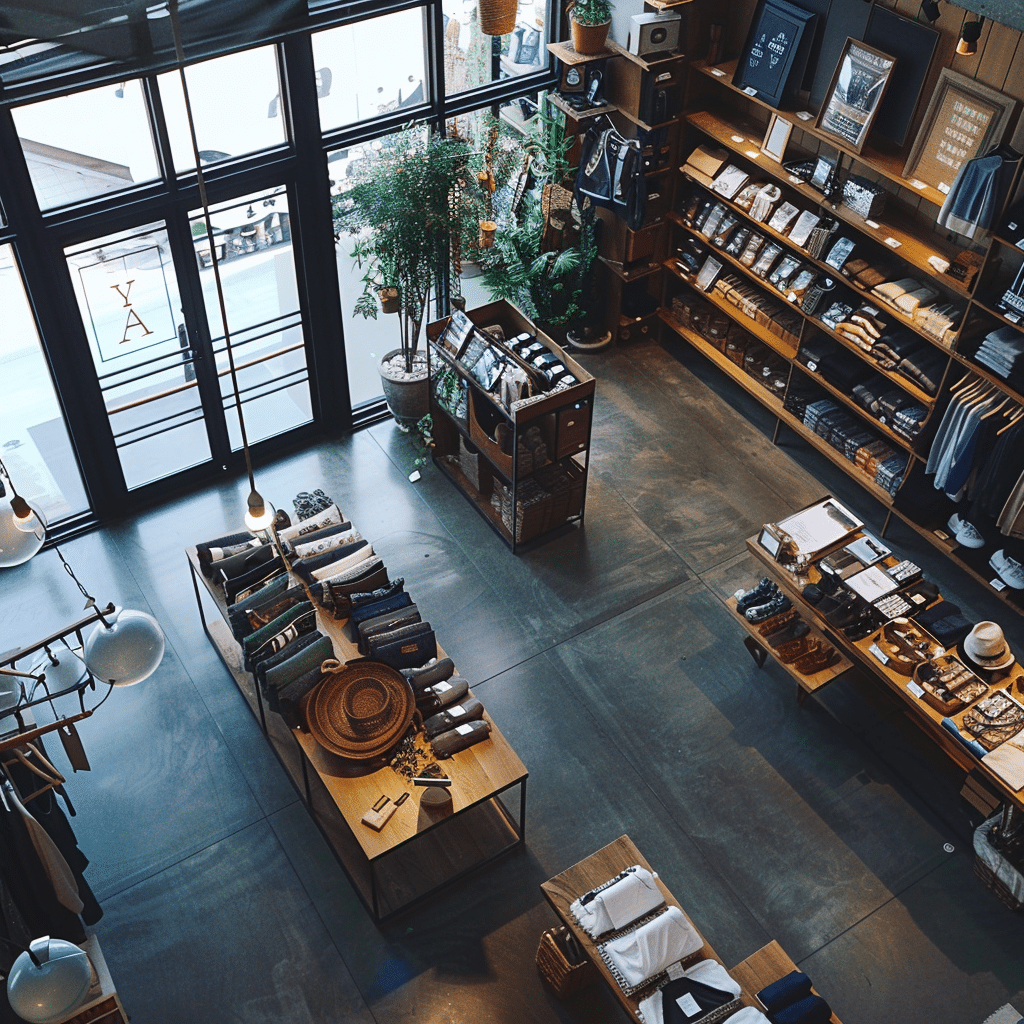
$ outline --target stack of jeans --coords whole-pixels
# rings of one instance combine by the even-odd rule
[[[899,486],[907,467],[908,459],[905,455],[893,454],[879,465],[875,479],[877,484],[887,490],[890,495],[894,496]]]
[[[924,406],[915,404],[898,409],[892,415],[889,422],[891,429],[901,437],[910,442],[914,441],[920,433],[927,415],[927,410]]]
[[[975,355],[976,360],[1004,379],[1014,382],[1017,387],[1024,381],[1024,337],[1017,328],[1009,326],[1003,326],[991,332],[985,337]]]

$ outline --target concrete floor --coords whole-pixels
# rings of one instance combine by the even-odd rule
[[[96,929],[133,1024],[175,1022],[450,1024],[623,1021],[612,996],[597,987],[559,1003],[542,984],[533,965],[538,935],[554,922],[538,884],[623,833],[630,835],[729,965],[777,938],[847,1024],[977,1024],[1008,1000],[1024,1007],[1024,918],[1010,913],[972,874],[971,817],[959,797],[959,775],[897,719],[871,686],[846,678],[798,708],[791,680],[773,665],[758,673],[720,599],[756,577],[742,544],[759,526],[832,491],[878,530],[883,512],[854,484],[786,432],[774,448],[769,416],[692,352],[648,344],[583,357],[599,381],[586,526],[515,558],[461,495],[431,466],[413,486],[410,442],[389,423],[302,452],[257,471],[261,491],[281,508],[299,491],[320,486],[336,499],[406,586],[530,771],[527,845],[381,928],[370,920],[199,625],[183,548],[238,527],[245,489],[241,481],[201,491],[66,545],[64,551],[91,594],[156,614],[169,641],[163,665],[145,684],[118,692],[80,728],[94,771],[69,778],[77,831],[105,915]],[[24,645],[81,614],[81,598],[51,551],[1,576],[0,647]],[[1017,652],[1024,651],[1024,623],[899,525],[888,536],[973,617],[1002,620]]]

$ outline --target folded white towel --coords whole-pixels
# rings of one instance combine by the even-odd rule
[[[621,929],[665,902],[653,874],[637,864],[625,869],[623,876],[589,898],[584,897],[573,902],[570,909],[580,924],[590,936],[595,938],[609,931]]]
[[[600,945],[597,950],[625,987],[632,989],[664,970],[670,965],[699,950],[703,944],[702,939],[677,906],[671,906],[662,914],[632,931]]]

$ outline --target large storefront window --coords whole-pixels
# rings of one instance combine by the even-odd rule
[[[507,78],[536,73],[547,66],[548,56],[545,44],[549,41],[546,28],[546,1],[542,0],[520,2],[515,31],[502,37],[486,35],[480,31],[478,4],[475,0],[443,0],[445,31],[444,48],[445,92],[450,96]]]
[[[248,441],[252,444],[312,421],[308,373],[293,254],[288,197],[284,188],[249,195],[213,208],[211,215],[231,342]],[[216,363],[221,399],[233,451],[241,448],[241,438],[220,309],[202,210],[190,213],[195,248]]]
[[[139,81],[133,80],[27,105],[13,110],[14,120],[40,207],[46,210],[92,199],[158,178],[158,166],[142,88]]]
[[[0,246],[0,307],[4,312],[0,327],[0,456],[21,494],[41,511],[50,524],[86,511],[88,502],[64,420],[11,246]]]
[[[317,33],[311,36],[316,69],[318,105],[321,129],[326,132],[418,104],[425,103],[424,68],[423,9],[412,9]]]
[[[286,122],[280,100],[281,90],[274,47],[262,47],[188,66],[185,73],[200,158],[204,164],[253,153],[286,142]],[[159,76],[159,83],[176,171],[180,173],[193,169],[195,164],[180,75],[176,72]]]

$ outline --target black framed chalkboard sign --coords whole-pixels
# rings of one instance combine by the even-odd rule
[[[739,88],[754,93],[763,101],[777,107],[782,101],[805,31],[817,16],[783,0],[764,0],[759,14],[754,20],[734,76],[733,84]]]

